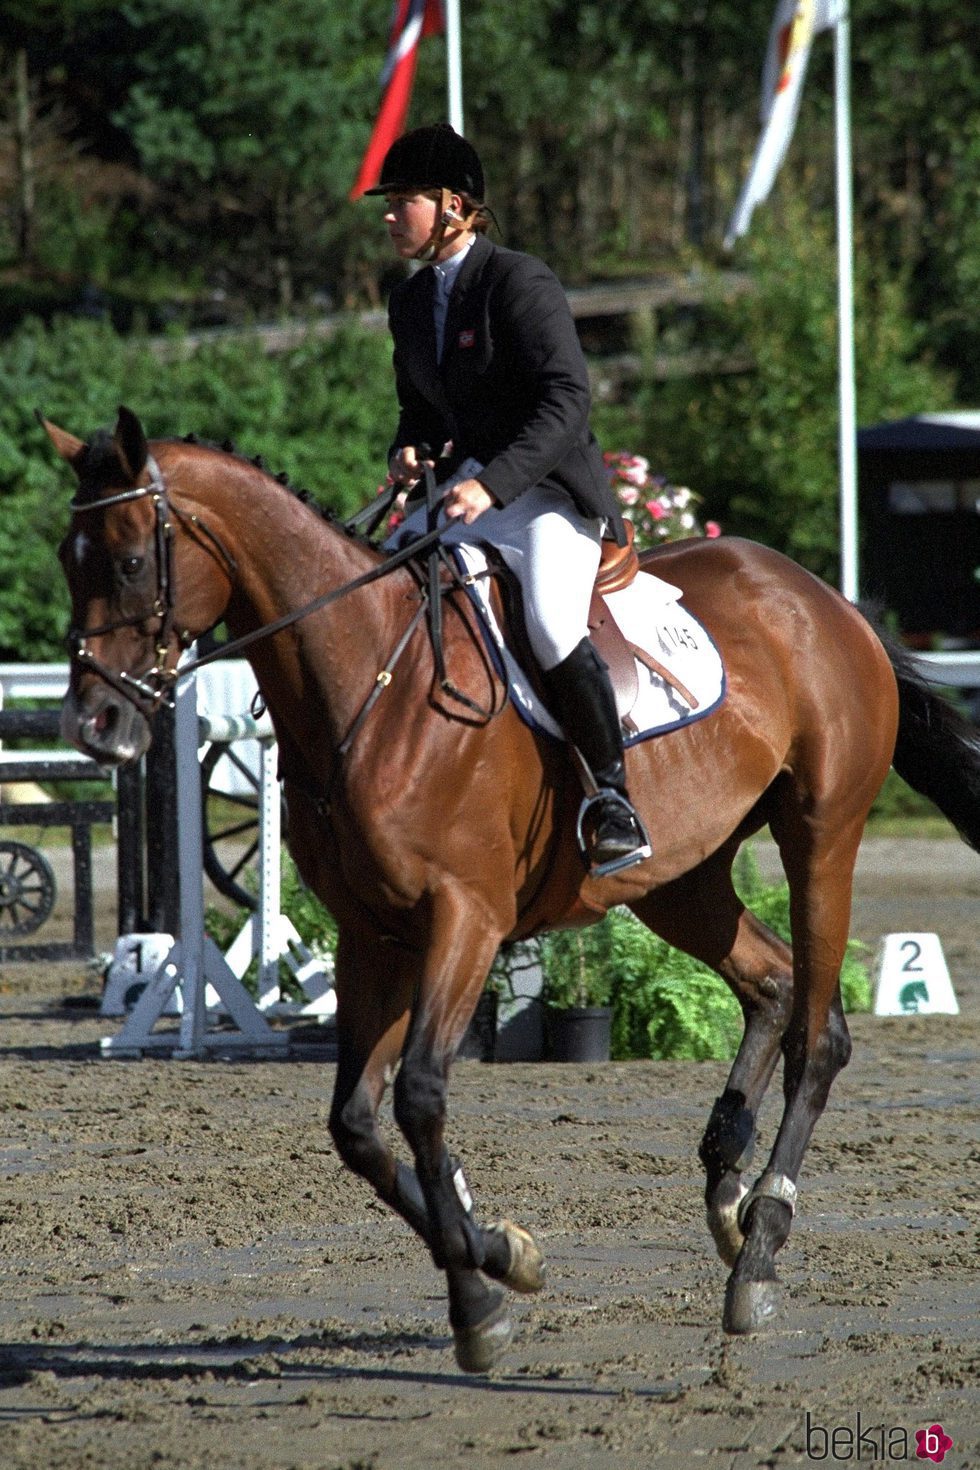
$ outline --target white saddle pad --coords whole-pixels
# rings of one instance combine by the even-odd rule
[[[626,737],[626,746],[704,718],[719,706],[726,693],[725,672],[718,649],[701,623],[680,604],[681,590],[642,570],[628,587],[605,598],[607,607],[627,640],[664,666],[694,698],[693,707],[661,676],[651,671],[641,659],[636,662],[640,690],[630,715],[637,732]],[[481,547],[463,542],[453,548],[465,572],[475,579],[467,585],[481,617],[487,641],[516,709],[530,725],[559,739],[564,738],[558,725],[536,695],[528,677],[507,646],[489,600],[489,581],[486,557]]]

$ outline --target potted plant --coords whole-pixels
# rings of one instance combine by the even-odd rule
[[[564,1061],[607,1061],[610,1054],[612,973],[608,927],[603,924],[584,929],[561,931],[547,935],[541,942],[542,987],[541,998],[545,1008],[545,1030],[549,1059]]]
[[[490,1062],[495,1061],[500,992],[491,975],[485,984],[456,1054],[456,1060],[471,1060]]]
[[[496,1040],[499,1019],[516,1003],[515,977],[520,972],[536,966],[538,962],[538,947],[536,941],[517,941],[503,944],[498,952],[457,1053],[457,1059],[491,1061],[496,1060]]]

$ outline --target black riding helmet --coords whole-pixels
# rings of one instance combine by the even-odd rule
[[[365,191],[365,195],[379,195],[402,190],[444,189],[466,196],[477,205],[484,201],[485,182],[482,164],[473,146],[446,122],[418,128],[402,135],[392,145],[385,156],[378,185]]]

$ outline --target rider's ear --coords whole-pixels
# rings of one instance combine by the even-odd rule
[[[114,435],[114,441],[125,471],[133,483],[146,463],[148,452],[147,441],[140,421],[134,413],[124,406],[120,405]]]

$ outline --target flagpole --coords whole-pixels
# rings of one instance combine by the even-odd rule
[[[850,19],[847,0],[843,2],[834,28],[836,196],[837,202],[839,407],[840,542],[840,585],[842,594],[855,603],[859,595],[856,427],[853,273],[853,231],[850,102]]]
[[[457,133],[464,134],[463,115],[463,97],[460,28],[460,9],[459,0],[445,0],[445,7],[447,66],[448,120]]]

